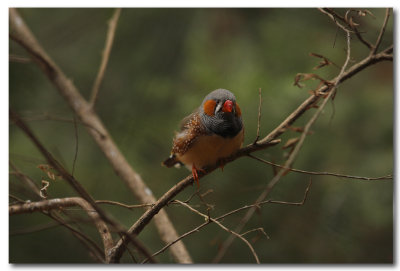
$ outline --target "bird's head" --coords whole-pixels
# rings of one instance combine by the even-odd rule
[[[201,118],[203,124],[209,132],[225,137],[232,137],[242,130],[243,126],[241,115],[241,110],[239,106],[236,101],[234,94],[229,91],[225,89],[217,89],[208,94],[204,99],[201,106],[199,110]]]

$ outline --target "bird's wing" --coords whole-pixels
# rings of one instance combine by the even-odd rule
[[[199,109],[196,109],[196,110],[192,112],[192,113],[185,117],[183,119],[180,124],[180,132],[181,132],[186,129],[188,129],[187,125],[190,123],[191,119],[195,118],[195,116],[199,113]]]
[[[180,132],[176,133],[173,142],[173,146],[172,153],[184,154],[192,145],[196,140],[200,136],[206,134],[206,130],[204,126],[201,121],[201,120],[197,110],[191,114],[183,119],[181,123],[181,128]]]

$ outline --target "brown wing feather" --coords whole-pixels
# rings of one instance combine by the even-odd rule
[[[181,122],[180,127],[180,131],[176,133],[176,134],[173,140],[173,145],[170,157],[163,161],[162,165],[169,167],[171,167],[178,163],[182,163],[178,159],[175,154],[179,154],[181,155],[185,153],[193,144],[200,135],[207,134],[204,126],[202,123],[198,112],[199,108],[192,113],[184,118]]]
[[[190,147],[195,141],[197,137],[206,133],[198,113],[194,112],[183,120],[181,124],[181,131],[176,134],[174,138],[173,143],[172,153],[184,154]]]

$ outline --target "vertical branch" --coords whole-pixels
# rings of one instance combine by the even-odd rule
[[[71,173],[72,177],[74,174],[76,161],[77,159],[79,143],[78,136],[78,129],[75,114],[73,117],[74,124],[75,146],[75,150],[73,162]]]
[[[259,88],[259,104],[258,111],[257,128],[257,132],[256,137],[253,143],[254,144],[256,144],[260,136],[260,129],[261,113],[262,99],[261,92],[261,88]]]
[[[114,38],[119,17],[121,12],[121,8],[117,8],[109,22],[109,26],[106,39],[105,46],[104,51],[103,49],[101,64],[96,78],[93,86],[90,100],[90,104],[93,108],[94,107],[97,99],[99,90],[108,62],[113,42]]]
[[[385,18],[380,32],[374,47],[373,47],[371,51],[371,55],[372,55],[376,54],[377,50],[378,50],[380,45],[382,41],[383,36],[385,32],[386,27],[388,22],[388,20],[390,16],[390,8],[387,8],[386,11]]]

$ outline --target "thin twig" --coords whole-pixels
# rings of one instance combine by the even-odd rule
[[[302,133],[299,140],[286,161],[283,168],[276,174],[268,184],[266,188],[261,195],[257,198],[256,203],[263,201],[269,194],[282,177],[289,171],[285,168],[290,168],[296,158],[299,151],[302,146],[307,135],[311,127],[317,119],[321,113],[326,104],[335,92],[335,90],[344,74],[350,59],[350,32],[346,30],[347,38],[347,52],[346,59],[339,74],[336,79],[327,96],[323,101],[317,110],[306,124]],[[215,263],[219,262],[225,254],[228,249],[235,239],[236,236],[230,235],[225,241],[222,245],[216,256],[213,261]],[[241,232],[243,228],[254,214],[256,208],[251,208],[245,215],[239,223],[235,230],[237,232]]]
[[[75,123],[83,125],[91,129],[96,132],[97,132],[100,137],[105,138],[105,135],[103,134],[98,130],[94,127],[87,123],[85,123],[75,118],[73,119],[64,118],[55,116],[53,116],[47,113],[44,113],[41,115],[30,117],[20,117],[25,121],[46,121],[44,120],[55,121],[71,123],[75,124]]]
[[[108,62],[115,34],[118,21],[121,12],[121,8],[117,8],[109,22],[109,26],[106,39],[105,46],[103,53],[101,64],[96,78],[94,83],[90,100],[90,104],[93,108],[95,104],[97,99],[100,86],[103,79],[104,75]]]
[[[257,144],[257,142],[260,136],[261,117],[261,109],[262,103],[261,88],[259,88],[259,105],[258,110],[257,127],[257,131],[255,141],[254,139],[253,144]]]
[[[105,263],[105,260],[104,253],[98,245],[88,236],[82,232],[76,229],[70,225],[62,218],[58,215],[57,211],[53,210],[48,211],[50,212],[44,213],[47,215],[52,219],[58,222],[58,224],[64,227],[70,231],[82,244],[88,248],[92,256],[96,258],[99,262],[104,263]]]
[[[266,239],[270,239],[270,237],[266,234],[265,230],[261,227],[253,229],[252,229],[246,232],[241,234],[241,236],[243,236],[250,233],[257,231],[260,232],[268,238]]]
[[[28,186],[34,193],[37,197],[37,199],[40,199],[40,190],[36,184],[32,179],[21,172],[19,170],[10,160],[9,163],[11,167],[14,171],[16,176]]]
[[[371,181],[380,180],[393,180],[393,176],[391,175],[382,176],[378,177],[370,177],[356,176],[337,173],[327,172],[319,172],[302,170],[291,168],[286,168],[283,166],[263,159],[252,155],[253,154],[249,154],[248,156],[263,163],[288,170],[289,171],[305,174],[311,175],[324,176],[332,176],[341,178],[352,179]]]
[[[90,204],[82,198],[76,197],[70,198],[59,198],[34,202],[27,202],[22,204],[14,205],[9,206],[9,214],[12,215],[24,213],[30,213],[38,211],[49,211],[54,209],[58,209],[73,206],[79,206],[85,210],[90,209]],[[104,246],[104,253],[106,262],[108,261],[107,256],[108,252],[113,246],[113,241],[108,227],[96,212],[87,211],[87,213],[92,219],[102,239]]]
[[[29,63],[33,61],[31,59],[24,56],[20,56],[11,54],[9,56],[9,60],[10,62],[23,63]]]
[[[386,11],[385,18],[380,32],[374,47],[371,50],[371,55],[376,54],[377,50],[378,50],[380,45],[382,41],[383,36],[385,32],[386,27],[388,22],[388,20],[390,16],[390,8],[387,8]]]
[[[176,239],[167,244],[162,248],[156,252],[152,254],[152,257],[155,257],[167,250],[170,247],[176,243],[180,241],[186,237],[200,231],[200,229],[209,224],[212,223],[211,220],[206,220],[205,222],[191,230],[183,234]],[[144,263],[148,262],[148,259],[144,259],[142,263]]]
[[[360,41],[371,50],[372,50],[374,46],[369,42],[363,38],[361,34],[355,26],[350,24],[344,17],[336,13],[333,9],[325,8],[318,8],[319,11],[325,14],[333,20],[336,25],[346,32],[350,32],[355,33],[355,34]],[[345,24],[346,24],[346,27],[339,23],[337,19],[338,19]]]
[[[119,223],[117,223],[97,205],[92,197],[76,179],[53,157],[41,143],[31,130],[19,117],[14,111],[10,108],[9,112],[10,118],[31,140],[34,144],[39,150],[46,159],[51,166],[67,181],[84,200],[92,207],[96,210],[96,212],[103,221],[109,223],[113,228],[117,232],[122,235],[126,237],[128,241],[133,243],[144,256],[151,257],[151,256],[146,247],[133,236],[127,232]],[[105,253],[106,257],[106,261],[109,262],[113,248],[107,247],[107,251]],[[152,257],[150,260],[153,262],[155,261]]]
[[[122,207],[129,209],[140,208],[150,207],[154,205],[152,204],[142,204],[130,205],[114,201],[108,200],[96,200],[95,202],[98,204],[105,204],[114,205]]]
[[[312,180],[310,179],[309,183],[305,190],[302,200],[298,202],[280,201],[270,199],[261,201],[250,205],[246,205],[236,209],[228,212],[216,218],[218,220],[224,219],[226,217],[250,208],[258,208],[262,205],[267,204],[279,204],[286,205],[301,206],[305,204],[307,198],[312,184]]]
[[[261,206],[265,204],[274,204],[291,205],[300,206],[304,205],[305,202],[312,184],[311,179],[304,193],[303,199],[299,202],[276,201],[272,200],[267,200],[260,202],[257,204],[246,205],[239,208],[231,211],[213,219],[220,221],[226,217],[247,209],[255,207],[259,208]],[[206,220],[206,221],[198,226],[182,235],[175,240],[168,244],[152,255],[154,257],[162,253],[172,245],[176,242],[190,235],[200,231],[202,228],[206,226],[212,222],[211,220]],[[142,262],[144,263],[147,262],[147,259]],[[268,234],[267,237],[269,239]],[[241,234],[244,235],[245,233]]]
[[[231,230],[225,226],[221,224],[218,220],[212,218],[204,214],[193,208],[189,205],[185,203],[178,200],[176,200],[174,201],[186,207],[193,212],[216,224],[223,229],[229,233],[230,233],[241,239],[247,245],[251,251],[255,259],[258,264],[260,263],[259,259],[254,249],[250,243],[241,235]]]
[[[75,144],[75,150],[73,162],[72,166],[71,175],[73,176],[74,174],[75,166],[77,158],[78,152],[79,143],[78,138],[78,129],[75,115],[73,118],[74,122],[74,126]]]
[[[344,31],[349,31],[349,29],[343,25],[338,22],[339,21],[335,19],[341,17],[339,16],[332,10],[325,8],[318,8],[319,11],[325,14],[333,20],[336,25]],[[345,22],[344,19],[343,22]]]

